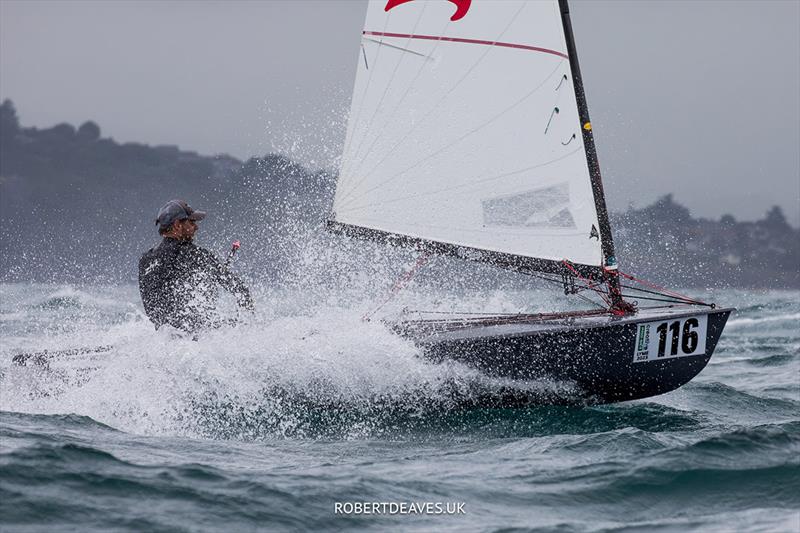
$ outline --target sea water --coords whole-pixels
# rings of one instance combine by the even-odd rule
[[[210,332],[195,341],[164,331],[155,332],[143,314],[135,286],[73,286],[6,284],[0,286],[0,523],[2,531],[77,530],[191,531],[326,530],[498,531],[513,528],[540,531],[800,531],[800,293],[796,291],[720,291],[712,295],[717,302],[737,307],[707,368],[684,388],[655,398],[612,405],[507,409],[463,408],[464,400],[499,383],[459,364],[433,365],[421,359],[415,345],[396,336],[378,320],[360,320],[370,305],[304,297],[301,292],[258,294],[258,312],[234,328]],[[471,310],[513,311],[539,295],[498,291],[444,301],[434,297],[426,303],[443,310],[456,303]],[[85,347],[107,349],[52,359],[49,365],[12,366],[13,353]],[[569,386],[544,382],[519,384],[523,387]]]

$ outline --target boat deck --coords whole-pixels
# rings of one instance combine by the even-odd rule
[[[541,333],[555,333],[560,331],[615,326],[702,314],[718,311],[731,311],[731,307],[714,309],[688,305],[675,305],[640,309],[635,314],[619,316],[605,312],[592,315],[577,315],[554,318],[550,315],[522,315],[488,316],[481,318],[438,320],[420,320],[401,322],[392,325],[393,329],[402,335],[413,338],[418,342],[433,343],[444,341],[467,340],[475,338],[499,338],[528,336]]]

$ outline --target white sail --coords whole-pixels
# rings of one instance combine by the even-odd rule
[[[427,240],[526,257],[598,266],[602,265],[601,237],[562,22],[557,0],[460,0],[371,1],[368,7],[334,208],[336,222]],[[450,20],[460,3],[461,18]]]

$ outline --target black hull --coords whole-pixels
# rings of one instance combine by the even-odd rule
[[[443,328],[441,323],[414,322],[400,326],[399,331],[412,339],[423,349],[425,357],[435,362],[453,360],[477,369],[489,376],[521,380],[549,380],[574,384],[579,392],[564,397],[550,395],[533,401],[512,393],[502,398],[487,399],[481,403],[502,406],[536,403],[565,404],[580,402],[609,403],[645,398],[670,392],[687,383],[705,367],[711,357],[732,309],[682,309],[643,311],[629,317],[591,317],[508,324],[496,323],[489,325],[473,324],[466,328]],[[695,355],[640,362],[633,362],[638,324],[707,314],[705,351]]]

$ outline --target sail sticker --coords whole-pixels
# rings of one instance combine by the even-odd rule
[[[471,0],[448,0],[456,5],[456,10],[450,19],[452,21],[456,21],[464,17],[470,8]],[[397,6],[413,1],[414,0],[388,0],[388,1],[383,11],[387,12]]]
[[[567,183],[563,183],[540,189],[526,191],[520,194],[506,195],[482,200],[484,224],[494,226],[539,227],[566,229],[575,229],[576,225],[570,207],[569,187]]]
[[[637,332],[633,356],[633,363],[653,361],[664,359],[702,355],[706,350],[707,322],[707,315],[687,317],[637,324]]]
[[[590,239],[594,238],[598,240],[599,242],[599,233],[595,225],[593,223],[592,225],[589,236]]]

